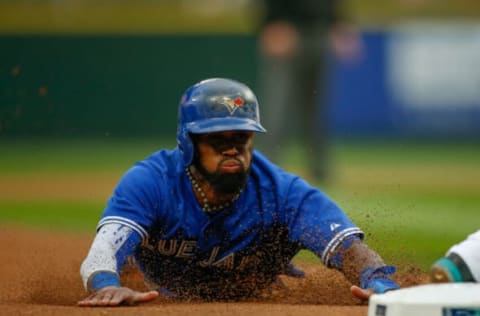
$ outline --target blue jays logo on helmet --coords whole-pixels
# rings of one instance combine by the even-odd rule
[[[257,99],[251,89],[244,84],[234,80],[221,78],[214,78],[202,81],[187,89],[180,100],[178,114],[177,141],[179,148],[183,155],[184,165],[188,165],[192,162],[194,151],[192,140],[189,135],[190,133],[197,134],[213,132],[238,130],[245,131],[264,132],[266,131],[260,123],[260,118]]]
[[[222,97],[218,102],[225,105],[231,114],[233,114],[237,108],[243,106],[244,102],[244,101],[241,97],[237,97],[233,100],[232,98],[228,97]]]

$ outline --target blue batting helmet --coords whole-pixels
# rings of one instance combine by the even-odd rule
[[[251,89],[244,84],[230,79],[218,78],[213,78],[202,81],[187,89],[181,98],[179,105],[178,115],[177,138],[177,144],[183,156],[183,161],[185,166],[190,165],[193,159],[194,151],[194,147],[189,133],[197,134],[213,132],[238,130],[243,131],[266,132],[260,123],[260,118],[257,99]]]

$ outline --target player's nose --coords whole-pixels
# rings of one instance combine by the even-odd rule
[[[223,155],[230,156],[234,156],[239,154],[239,150],[234,146],[229,146],[230,148],[225,149],[222,153]]]

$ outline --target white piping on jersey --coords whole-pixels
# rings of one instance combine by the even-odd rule
[[[326,247],[322,253],[321,259],[324,264],[327,265],[333,252],[343,240],[347,237],[355,234],[359,234],[364,235],[364,232],[357,227],[352,227],[341,231],[335,235],[333,239],[328,243]]]
[[[121,223],[109,223],[102,226],[98,232],[92,244],[87,257],[82,264],[80,271],[85,289],[87,289],[89,278],[95,273],[101,271],[109,271],[118,274],[117,267],[116,253],[123,245],[133,231],[132,228]]]
[[[146,239],[148,237],[148,233],[147,232],[142,226],[135,222],[127,218],[122,217],[118,216],[107,216],[102,219],[99,223],[97,227],[97,230],[101,228],[104,225],[108,223],[113,223],[122,224],[127,226],[131,228],[135,231],[141,236],[142,240]]]

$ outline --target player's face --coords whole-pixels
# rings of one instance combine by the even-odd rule
[[[196,167],[209,182],[216,187],[218,191],[228,192],[237,190],[239,186],[243,186],[250,168],[252,157],[254,132],[245,131],[227,131],[225,132],[218,132],[194,135],[193,137],[195,142],[198,156],[196,158]]]

